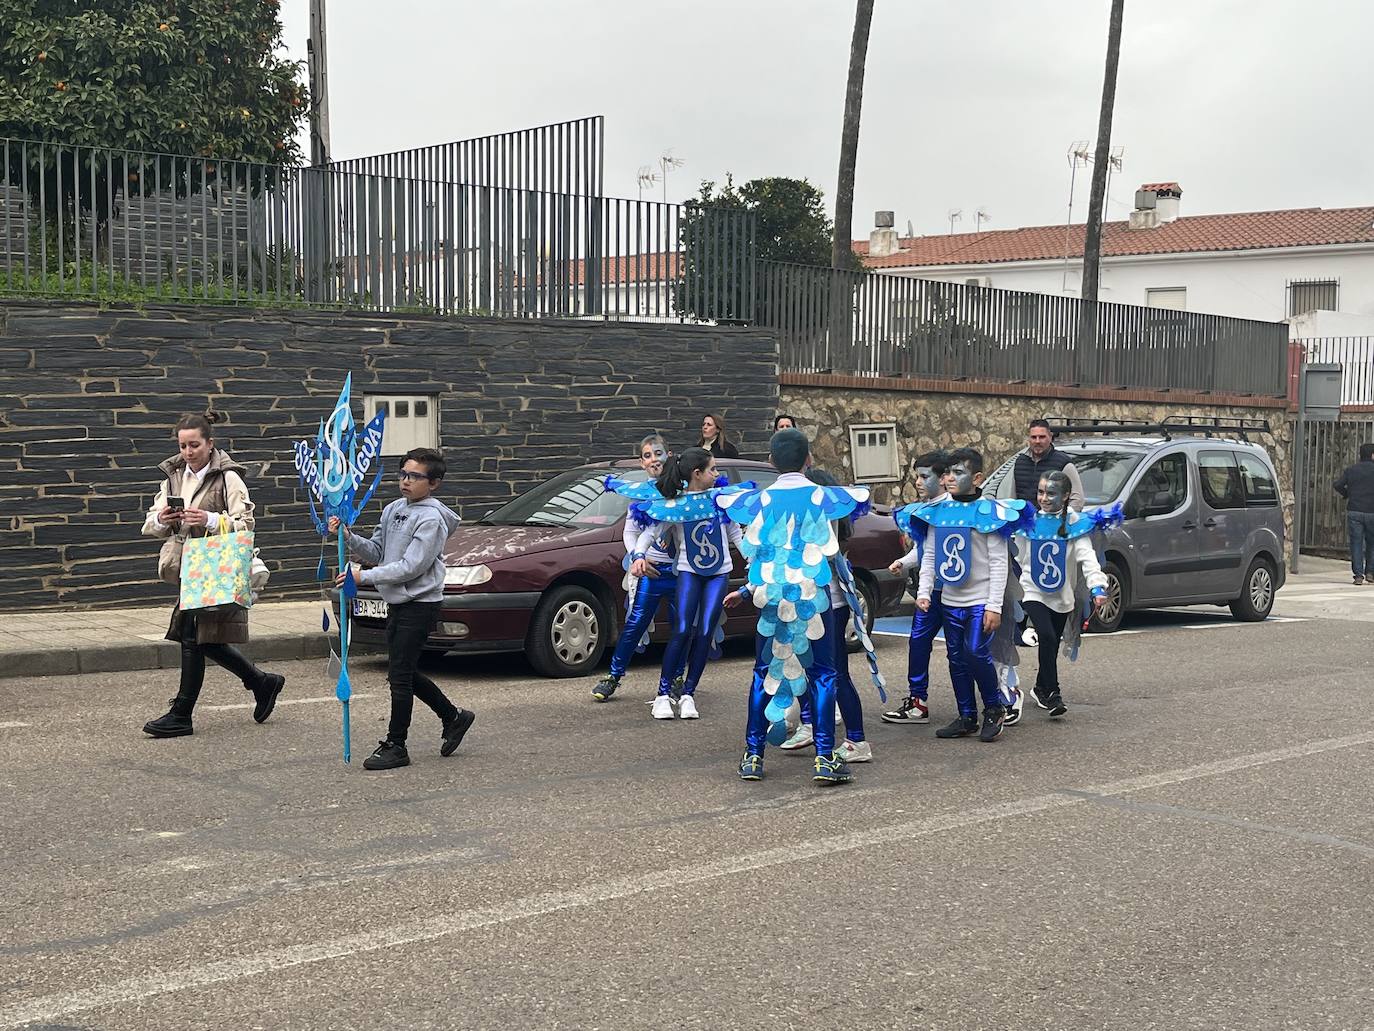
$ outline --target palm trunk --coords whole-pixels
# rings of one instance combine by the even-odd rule
[[[1085,229],[1081,299],[1077,344],[1079,381],[1092,384],[1098,380],[1097,311],[1100,271],[1101,231],[1110,158],[1110,145],[1121,40],[1124,0],[1112,0],[1107,51],[1087,223]]]
[[[852,226],[854,185],[867,50],[874,4],[874,0],[857,0],[856,13],[851,48],[844,114],[836,195],[836,208],[831,265],[837,267],[849,267],[852,263]]]

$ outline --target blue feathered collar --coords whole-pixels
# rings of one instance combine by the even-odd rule
[[[958,501],[948,497],[941,500],[918,505],[908,518],[912,521],[918,520],[928,526],[947,527],[964,527],[988,534],[995,533],[1009,538],[1020,529],[1030,527],[1034,519],[1034,510],[1027,502],[1017,499],[980,498],[970,501]]]
[[[1037,512],[1029,526],[1018,529],[1017,533],[1031,540],[1047,540],[1052,539],[1071,540],[1105,530],[1124,521],[1123,507],[1121,502],[1113,505],[1084,510],[1080,513],[1071,514],[1065,536],[1060,536],[1062,521],[1060,516]]]

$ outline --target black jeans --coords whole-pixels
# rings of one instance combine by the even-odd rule
[[[1369,578],[1374,572],[1374,513],[1348,511],[1347,522],[1350,546],[1352,569],[1354,576],[1362,576]]]
[[[388,677],[391,695],[391,714],[387,739],[398,744],[405,744],[412,717],[413,701],[417,697],[430,708],[445,722],[451,720],[459,710],[430,679],[416,669],[426,640],[438,620],[441,602],[409,602],[389,605],[386,630],[388,650]]]
[[[1045,697],[1059,692],[1057,661],[1059,649],[1070,612],[1057,612],[1040,602],[1029,600],[1022,605],[1037,635],[1039,664],[1036,680],[1036,688],[1039,695]]]
[[[177,696],[189,712],[195,705],[202,688],[207,657],[240,679],[248,690],[261,683],[265,674],[231,644],[197,643],[197,618],[195,612],[181,613],[181,678]]]

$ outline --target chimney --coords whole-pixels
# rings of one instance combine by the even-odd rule
[[[1179,216],[1179,209],[1181,197],[1181,188],[1177,182],[1144,184],[1135,194],[1135,210],[1129,215],[1129,228],[1133,230],[1151,229],[1175,221]]]
[[[869,257],[884,257],[896,254],[900,251],[900,238],[894,227],[894,211],[876,211],[875,216],[875,229],[870,233],[869,252]]]

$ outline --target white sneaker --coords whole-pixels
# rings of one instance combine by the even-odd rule
[[[1011,688],[1012,704],[1007,708],[1004,722],[1005,726],[1015,725],[1020,722],[1025,699],[1024,692],[1017,688]]]
[[[800,711],[800,704],[795,699],[786,711],[784,719],[788,736],[796,731],[801,724]]]
[[[659,695],[654,699],[652,710],[652,715],[654,719],[663,720],[668,720],[673,719],[675,715],[670,697],[666,695]]]
[[[873,761],[873,754],[871,746],[867,741],[855,742],[845,739],[840,743],[835,752],[841,760],[847,763],[863,763]]]
[[[699,719],[699,714],[695,705],[693,696],[689,695],[684,695],[679,699],[678,708],[678,716],[682,719]]]
[[[779,746],[783,751],[795,751],[807,748],[814,744],[813,725],[801,724],[794,733]]]

